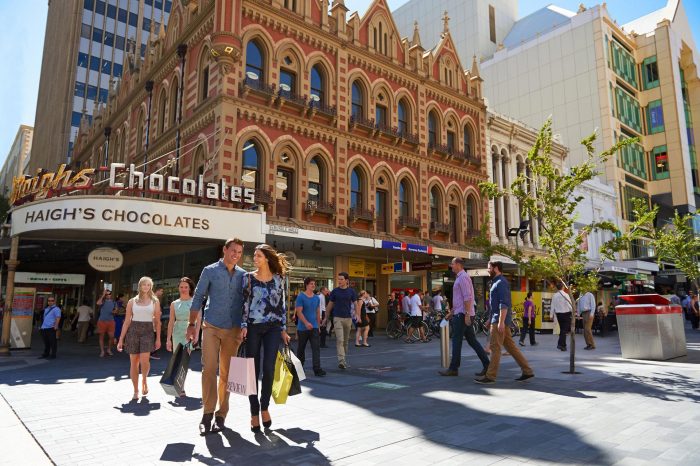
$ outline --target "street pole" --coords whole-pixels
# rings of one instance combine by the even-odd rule
[[[15,271],[19,263],[18,259],[19,235],[14,235],[11,240],[10,259],[6,261],[8,273],[6,288],[5,305],[3,316],[3,320],[2,333],[0,339],[0,356],[10,357],[10,343],[11,315],[14,292]]]

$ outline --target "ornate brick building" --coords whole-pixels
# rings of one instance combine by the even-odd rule
[[[476,60],[466,72],[460,62],[449,31],[449,19],[446,14],[440,43],[422,45],[417,24],[412,38],[400,38],[385,0],[374,0],[364,15],[350,14],[343,1],[311,0],[192,0],[174,3],[166,32],[152,32],[145,61],[132,57],[120,85],[111,90],[107,104],[97,111],[90,126],[84,121],[75,147],[76,162],[95,167],[108,162],[144,164],[146,173],[174,171],[181,177],[204,177],[205,182],[224,179],[230,184],[255,188],[257,203],[265,208],[271,236],[296,231],[300,242],[284,248],[297,252],[305,237],[348,245],[355,238],[371,238],[378,249],[383,242],[414,243],[447,255],[460,253],[469,256],[462,245],[483,223],[488,206],[477,185],[486,178],[486,112]],[[322,238],[308,233],[313,230],[333,235]],[[348,267],[340,257],[334,268]]]

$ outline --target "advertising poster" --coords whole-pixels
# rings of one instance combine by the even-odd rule
[[[553,320],[550,309],[552,293],[544,292],[533,292],[532,299],[535,309],[535,328],[539,330],[553,329]],[[513,291],[511,295],[514,316],[518,317],[522,320],[524,312],[524,303],[527,293],[523,291]]]
[[[17,287],[14,291],[14,295],[12,305],[11,334],[10,343],[12,348],[29,348],[31,343],[32,326],[33,320],[34,304],[36,289],[34,288]]]

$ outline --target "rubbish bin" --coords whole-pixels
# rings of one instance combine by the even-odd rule
[[[624,304],[616,306],[616,312],[618,331],[623,358],[636,359],[665,360],[687,355],[684,325],[681,306],[671,304],[669,300],[658,294],[643,294],[641,295],[624,295],[618,297]]]

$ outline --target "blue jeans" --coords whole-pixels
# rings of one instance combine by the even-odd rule
[[[471,325],[466,325],[464,315],[458,314],[453,316],[451,320],[452,342],[452,352],[451,361],[449,369],[456,371],[460,368],[462,341],[464,337],[480,359],[484,369],[488,368],[490,361],[485,351],[477,339],[474,330],[472,321]]]
[[[267,412],[271,396],[277,352],[281,341],[281,327],[279,323],[263,323],[261,324],[249,324],[246,339],[246,357],[255,359],[255,368],[256,376],[259,377],[262,369],[262,386],[258,385],[258,395],[250,395],[249,398],[250,407],[252,416],[257,416],[261,409]]]
[[[319,333],[319,329],[314,328],[310,330],[298,330],[298,336],[297,355],[303,367],[305,360],[305,351],[307,342],[310,342],[312,357],[313,369],[315,373],[321,371],[320,358]]]

